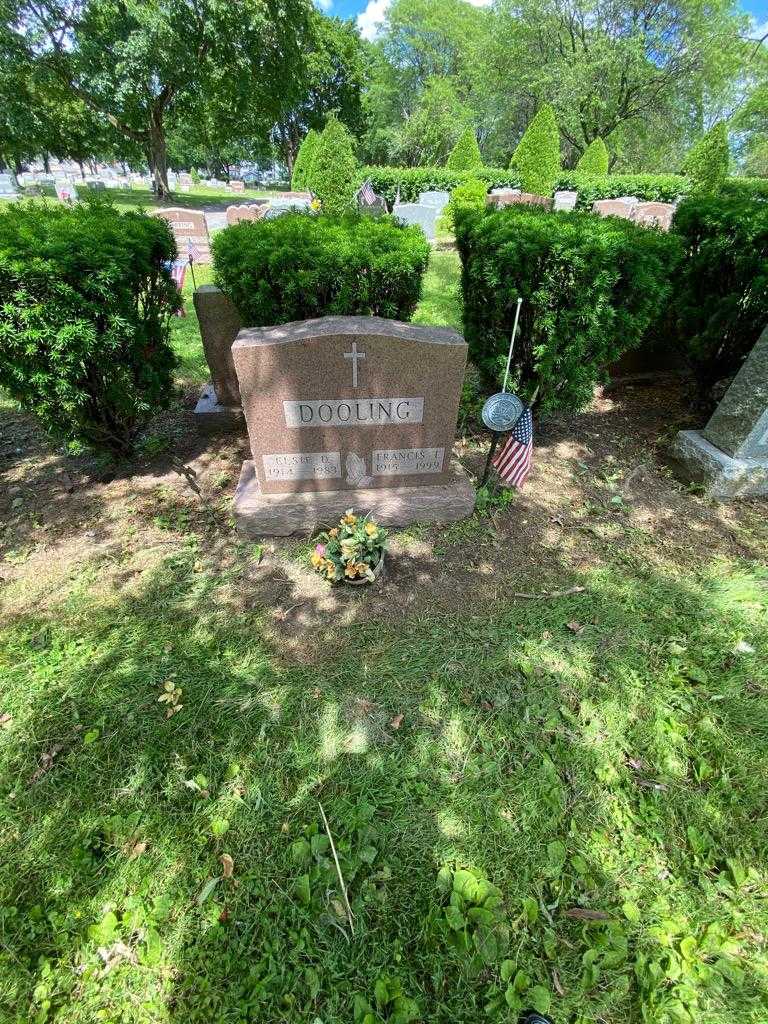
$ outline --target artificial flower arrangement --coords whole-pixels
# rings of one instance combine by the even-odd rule
[[[341,518],[338,526],[321,535],[311,557],[312,565],[320,575],[333,582],[343,581],[357,583],[374,581],[376,570],[383,558],[386,533],[377,523],[366,517],[358,518],[350,508]]]

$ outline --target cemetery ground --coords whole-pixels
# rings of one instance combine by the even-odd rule
[[[231,496],[247,446],[246,437],[201,437],[190,412],[206,371],[186,279],[188,317],[174,325],[184,399],[153,425],[133,474],[83,456],[65,457],[45,440],[30,417],[2,404],[0,668],[0,1020],[343,1023],[364,1018],[366,1001],[381,1021],[513,1021],[519,1005],[548,1006],[555,1021],[763,1022],[768,995],[765,780],[768,769],[768,524],[761,501],[719,506],[674,481],[663,454],[676,430],[692,424],[675,383],[604,391],[583,414],[553,416],[539,429],[533,472],[524,491],[451,526],[393,531],[386,575],[379,587],[332,589],[308,569],[306,540],[247,542],[231,528]],[[416,321],[451,324],[457,316],[454,254],[436,253]],[[454,449],[469,470],[481,472],[487,441],[469,434]],[[495,910],[473,906],[478,887],[463,870],[472,867],[501,893]],[[351,923],[319,806],[326,814],[349,896]],[[466,894],[462,911],[448,903],[452,885]]]

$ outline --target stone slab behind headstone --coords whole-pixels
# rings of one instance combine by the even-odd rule
[[[553,207],[555,211],[565,211],[570,212],[575,209],[578,199],[578,193],[574,191],[559,191],[554,193],[554,200]]]
[[[193,301],[199,324],[206,360],[211,371],[212,382],[204,387],[195,410],[200,423],[208,429],[219,427],[226,429],[242,425],[243,419],[237,378],[231,348],[234,341],[243,326],[238,310],[220,289],[212,285],[202,285],[195,290]]]
[[[417,201],[419,205],[435,206],[442,212],[447,205],[450,199],[450,193],[446,191],[436,190],[429,190],[420,193]]]
[[[716,498],[768,496],[768,327],[766,327],[703,431],[681,431],[672,448],[672,455],[684,477],[704,485],[707,493]]]
[[[236,205],[227,207],[226,214],[226,222],[228,226],[239,223],[242,221],[256,221],[263,218],[268,208],[266,204],[248,204]]]
[[[242,329],[232,347],[253,458],[245,463],[235,502],[235,517],[241,529],[252,535],[309,532],[349,507],[399,525],[417,520],[447,522],[471,513],[475,495],[466,477],[454,468],[451,456],[467,352],[465,340],[451,329],[422,327],[373,317],[327,317],[273,327]]]
[[[657,202],[639,202],[631,207],[631,220],[646,226],[654,226],[666,231],[670,229],[675,209],[675,205]]]
[[[0,198],[14,200],[20,195],[20,191],[10,174],[4,173],[0,175]]]
[[[633,204],[620,199],[615,200],[599,200],[593,203],[592,212],[604,216],[615,216],[624,219],[630,219],[633,207]]]
[[[441,211],[434,205],[424,205],[415,203],[407,204],[394,204],[392,213],[403,223],[409,226],[415,225],[421,227],[428,241],[434,241],[436,237],[436,227]]]
[[[205,215],[202,210],[191,210],[179,208],[167,208],[152,211],[153,215],[160,217],[168,222],[177,244],[180,259],[186,258],[190,242],[195,244],[199,251],[199,258],[194,262],[203,263],[211,263],[210,240]]]

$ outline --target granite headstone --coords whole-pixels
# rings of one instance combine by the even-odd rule
[[[672,455],[685,478],[703,484],[708,494],[716,498],[768,496],[768,327],[766,327],[703,431],[680,431],[672,448]]]
[[[180,258],[186,258],[190,244],[196,246],[199,256],[194,262],[201,263],[211,263],[210,240],[204,211],[178,208],[167,208],[154,211],[154,215],[166,220],[170,227],[175,239]]]
[[[403,524],[417,520],[447,522],[471,513],[475,495],[466,475],[450,461],[468,347],[460,335],[450,329],[424,327],[371,317],[327,317],[274,327],[241,329],[232,348],[252,454],[244,465],[235,500],[235,518],[241,530],[252,535],[307,533],[332,520],[351,506],[361,513],[370,512],[384,524]]]

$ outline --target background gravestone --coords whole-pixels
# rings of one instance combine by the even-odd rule
[[[719,498],[751,497],[768,495],[768,327],[766,327],[703,431],[683,431],[679,433],[671,452],[685,478],[703,484],[709,496]]]
[[[472,513],[475,493],[462,469],[452,464],[451,456],[467,351],[466,342],[454,330],[419,326],[372,317],[327,317],[274,327],[241,329],[232,349],[253,458],[245,463],[235,498],[235,518],[241,530],[251,535],[307,533],[333,521],[350,506],[390,526],[419,521],[448,522]]]
[[[439,207],[433,204],[409,203],[407,204],[394,204],[392,213],[404,224],[410,226],[416,225],[422,228],[426,237],[430,241],[434,241],[436,237],[436,226],[442,211]]]
[[[203,211],[178,208],[167,208],[153,211],[153,215],[160,217],[168,222],[175,239],[180,259],[186,259],[190,242],[196,245],[199,253],[196,263],[211,263],[210,242],[207,224]]]
[[[211,371],[212,381],[204,386],[195,409],[195,414],[201,426],[209,430],[240,428],[242,424],[242,412],[238,383],[231,348],[234,341],[243,325],[238,310],[219,288],[212,285],[201,285],[194,291],[193,300],[200,329],[206,360]]]

